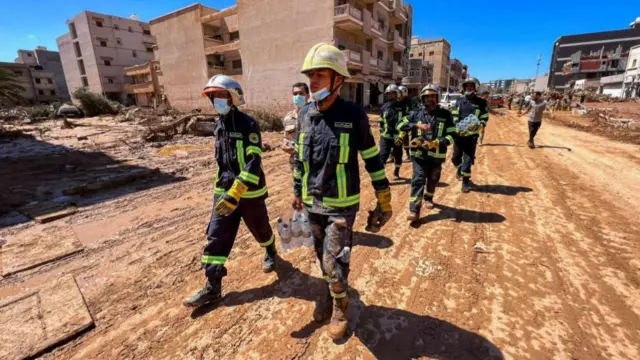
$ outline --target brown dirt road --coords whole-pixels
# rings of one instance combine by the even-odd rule
[[[352,300],[350,336],[341,344],[334,344],[325,333],[325,325],[312,323],[313,302],[323,285],[312,251],[305,248],[283,255],[276,273],[261,274],[262,252],[243,226],[228,264],[229,274],[224,281],[226,296],[220,305],[193,311],[182,306],[181,300],[204,284],[198,262],[211,204],[212,166],[191,169],[188,180],[141,191],[94,205],[58,222],[71,226],[85,250],[69,258],[0,280],[0,296],[11,297],[67,274],[74,275],[95,321],[95,329],[44,356],[65,359],[374,359],[432,358],[437,359],[640,359],[640,147],[624,144],[547,122],[541,127],[535,151],[527,148],[526,119],[510,115],[493,117],[486,131],[485,146],[479,148],[473,176],[478,190],[462,195],[451,164],[447,161],[436,196],[437,208],[423,215],[416,227],[407,225],[409,186],[404,182],[393,184],[394,218],[377,236],[364,232],[366,210],[376,202],[365,173],[361,215],[357,219],[350,278]],[[288,208],[291,184],[286,155],[280,151],[266,152],[264,161],[270,193],[267,203],[273,221]],[[209,156],[211,147],[192,149],[201,161]],[[404,163],[401,174],[410,178],[411,165]]]

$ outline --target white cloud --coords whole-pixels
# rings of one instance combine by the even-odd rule
[[[27,35],[27,37],[31,39],[36,39],[36,36],[32,34]]]

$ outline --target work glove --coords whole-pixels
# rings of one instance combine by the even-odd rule
[[[404,142],[404,137],[405,139],[406,133],[404,132],[400,132],[398,136],[396,137],[394,141],[394,145],[398,146],[402,146]]]
[[[249,189],[245,184],[238,180],[235,180],[231,188],[220,198],[215,206],[215,211],[222,216],[229,216],[238,206],[240,199],[244,193]]]
[[[380,191],[376,191],[376,196],[378,200],[375,210],[369,211],[369,213],[365,230],[373,233],[377,233],[390,219],[392,217],[391,198],[391,193],[390,188]]]
[[[431,150],[431,149],[435,149],[439,148],[439,139],[437,139],[432,141],[431,141],[426,144],[426,147]]]
[[[468,128],[469,132],[473,132],[479,129],[480,125],[474,124],[470,124]]]
[[[413,139],[412,139],[409,145],[409,148],[416,149],[422,148],[423,146],[423,141],[419,138],[415,138]]]

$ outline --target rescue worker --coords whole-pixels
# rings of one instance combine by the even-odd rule
[[[414,110],[414,105],[409,96],[409,92],[406,86],[402,85],[398,87],[400,92],[400,103],[401,113],[399,113],[399,119],[402,119],[410,114]],[[405,136],[403,144],[404,149],[405,147],[406,159],[407,161],[411,161],[409,146],[409,138]]]
[[[369,126],[368,118],[362,106],[339,97],[340,88],[350,76],[343,53],[337,48],[324,42],[312,47],[305,58],[301,72],[309,77],[312,102],[300,111],[298,119],[296,160],[294,174],[294,195],[291,206],[297,210],[307,210],[316,252],[324,278],[328,283],[327,293],[316,304],[314,319],[319,322],[331,317],[328,333],[333,340],[342,339],[348,326],[347,313],[349,304],[348,287],[349,264],[351,251],[353,226],[360,202],[360,182],[358,156],[359,152],[371,177],[378,204],[370,214],[369,222],[375,220],[375,227],[382,227],[391,217],[391,194],[383,163]]]
[[[480,83],[477,79],[472,77],[464,81],[462,85],[465,93],[465,96],[457,100],[452,110],[453,120],[455,124],[473,114],[480,122],[480,127],[459,133],[455,140],[452,162],[456,168],[456,176],[458,180],[462,180],[462,192],[467,193],[471,191],[471,176],[472,166],[475,160],[475,155],[478,138],[480,132],[486,125],[489,118],[489,114],[487,106],[487,101],[481,98],[476,95]]]
[[[292,85],[292,90],[293,102],[295,108],[286,114],[283,120],[284,130],[284,136],[282,148],[286,153],[290,154],[290,166],[293,172],[294,165],[295,143],[295,133],[297,125],[297,121],[299,110],[309,102],[309,89],[306,83],[299,82]]]
[[[428,209],[434,209],[433,200],[437,183],[440,179],[442,164],[445,160],[448,146],[454,143],[457,132],[451,112],[439,106],[438,88],[431,84],[427,84],[421,91],[421,97],[424,107],[404,118],[398,127],[401,132],[410,132],[411,142],[411,149],[413,168],[413,176],[411,182],[411,192],[409,206],[410,212],[406,220],[413,222],[419,218],[423,198]]]
[[[215,140],[215,157],[218,168],[214,181],[214,198],[212,215],[206,233],[208,242],[204,249],[202,263],[207,280],[205,286],[194,295],[184,300],[184,305],[194,307],[219,300],[222,296],[222,278],[228,274],[225,264],[233,246],[241,219],[262,248],[266,249],[262,271],[266,273],[274,270],[276,261],[276,249],[265,201],[268,195],[265,177],[261,164],[262,150],[261,133],[258,123],[252,118],[239,110],[237,107],[244,104],[243,92],[239,82],[225,75],[215,75],[207,83],[202,94],[210,99],[220,117],[216,122],[214,132]]]
[[[380,155],[384,164],[392,154],[394,161],[394,165],[393,180],[399,180],[400,176],[399,172],[402,164],[402,148],[403,140],[398,137],[397,127],[401,118],[402,109],[399,103],[400,93],[398,86],[394,84],[390,84],[385,90],[385,94],[387,101],[381,108],[380,123]]]

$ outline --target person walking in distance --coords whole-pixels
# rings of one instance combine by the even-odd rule
[[[400,92],[400,105],[401,113],[399,113],[399,121],[402,121],[403,118],[407,116],[413,111],[415,110],[414,105],[409,96],[409,89],[405,86],[402,85],[398,87]],[[402,145],[405,148],[406,158],[407,161],[411,161],[410,151],[408,146],[409,144],[409,140],[406,136]]]
[[[291,155],[289,160],[292,171],[294,166],[295,142],[295,135],[298,119],[299,110],[309,102],[309,89],[307,84],[300,82],[297,83],[293,84],[292,89],[293,103],[295,108],[286,114],[283,120],[284,130],[284,136],[282,149],[287,153]]]
[[[350,76],[345,57],[341,50],[329,44],[320,43],[313,46],[305,58],[301,72],[309,77],[312,102],[301,109],[298,118],[296,155],[295,160],[293,209],[307,211],[317,257],[320,262],[323,276],[328,283],[326,294],[316,305],[313,317],[318,322],[331,318],[328,330],[329,337],[337,341],[343,337],[348,327],[347,312],[349,306],[348,279],[353,227],[360,202],[360,183],[358,156],[359,151],[371,178],[378,202],[372,213],[378,221],[377,226],[382,227],[391,217],[391,194],[383,163],[369,126],[369,120],[362,106],[339,97],[340,88]]]
[[[534,139],[538,131],[541,126],[543,114],[547,106],[547,102],[543,101],[541,92],[535,92],[533,96],[531,101],[526,105],[523,114],[524,115],[530,112],[528,121],[529,135],[528,147],[532,149],[535,147]]]
[[[398,127],[400,131],[411,133],[411,149],[413,169],[413,176],[411,182],[411,192],[409,204],[409,213],[407,220],[414,223],[419,217],[423,198],[428,209],[434,209],[433,200],[437,183],[440,179],[442,164],[445,160],[448,146],[453,144],[457,133],[457,129],[453,122],[452,114],[447,110],[439,107],[438,90],[434,85],[429,84],[421,90],[421,99],[426,106],[405,117]]]
[[[401,118],[402,108],[399,103],[400,93],[398,86],[391,84],[386,88],[385,93],[387,101],[381,108],[380,125],[380,155],[384,164],[392,154],[394,161],[394,165],[393,180],[399,180],[400,176],[399,172],[402,164],[402,151],[403,139],[398,137],[397,126]]]
[[[469,78],[463,82],[462,86],[465,92],[465,96],[457,100],[452,110],[453,120],[456,124],[460,121],[467,119],[469,117],[474,116],[480,121],[480,126],[463,132],[459,132],[454,144],[454,152],[452,158],[452,162],[456,168],[456,176],[458,180],[462,180],[462,186],[461,190],[464,194],[470,192],[472,187],[471,176],[472,166],[475,160],[475,155],[478,138],[480,130],[485,127],[489,119],[489,114],[486,100],[475,95],[480,83],[476,78]]]
[[[268,195],[265,177],[261,164],[262,152],[261,132],[258,124],[254,119],[242,112],[237,108],[245,103],[241,86],[237,81],[225,75],[215,75],[208,81],[202,93],[209,98],[220,117],[216,122],[214,132],[215,140],[215,158],[218,168],[214,181],[214,197],[212,214],[206,232],[208,242],[204,249],[201,261],[206,279],[205,286],[194,295],[184,300],[184,306],[196,307],[219,300],[222,296],[222,278],[227,275],[226,263],[233,246],[242,219],[248,229],[266,253],[262,269],[265,273],[273,271],[276,264],[276,249],[265,201]]]

